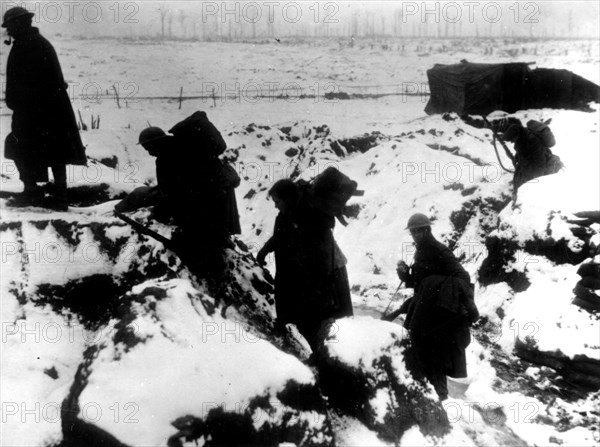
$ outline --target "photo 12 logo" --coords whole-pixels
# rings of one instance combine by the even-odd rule
[[[74,23],[82,21],[86,23],[98,23],[102,21],[107,22],[133,24],[139,23],[137,16],[139,12],[139,3],[131,1],[104,1],[100,2],[92,1],[64,1],[60,2],[50,1],[25,2],[7,1],[2,3],[1,9],[2,15],[9,9],[16,7],[22,7],[34,14],[33,23]]]
[[[120,109],[121,102],[127,104],[137,102],[137,98],[139,91],[139,86],[136,82],[128,81],[118,82],[104,85],[98,82],[91,81],[86,83],[73,82],[69,83],[67,89],[71,102],[82,103],[99,104],[104,100],[115,101]]]
[[[18,422],[22,424],[31,423],[51,423],[60,424],[62,420],[61,415],[62,404],[59,402],[14,402],[6,401],[1,404],[2,423],[5,424],[13,422]],[[114,423],[126,423],[130,424],[140,422],[136,417],[140,409],[138,404],[134,402],[118,403],[120,402],[109,403],[87,402],[79,405],[79,412],[78,417],[85,422],[95,423],[101,421],[103,417],[108,420],[109,419]]]
[[[129,323],[125,328],[118,329],[113,326],[96,329],[89,329],[80,324],[72,322],[58,321],[36,322],[32,323],[25,320],[20,320],[13,322],[1,322],[1,343],[6,344],[25,343],[47,344],[67,343],[74,344],[84,343],[87,345],[99,345],[104,344],[115,337],[120,330],[133,336],[139,333],[139,329],[137,323],[133,322]]]
[[[261,184],[266,183],[268,184],[277,182],[278,180],[292,178],[293,174],[298,170],[298,163],[293,161],[286,163],[262,161],[255,161],[243,162],[235,162],[234,166],[239,176],[247,182]],[[338,162],[326,160],[321,160],[306,167],[304,171],[309,173],[309,177],[313,178],[326,170],[327,168],[332,167],[339,169]]]
[[[478,22],[495,23],[500,22],[503,18],[517,23],[535,24],[539,22],[541,12],[539,4],[535,2],[484,2],[474,1],[456,2],[452,1],[444,2],[410,2],[402,1],[401,6],[402,23],[407,24],[412,22],[429,23],[455,23],[464,22],[472,24]]]
[[[256,2],[252,1],[238,2],[218,2],[202,1],[201,6],[201,18],[203,23],[216,20],[225,23],[230,22],[255,24],[261,22],[273,23],[280,20],[290,23],[297,23],[303,20],[315,23],[334,24],[339,22],[338,15],[341,6],[336,2],[282,2],[272,1]]]
[[[297,82],[290,82],[282,83],[274,81],[264,81],[262,82],[231,83],[221,82],[202,82],[201,87],[201,97],[203,102],[212,102],[216,106],[218,101],[223,104],[228,101],[237,103],[246,102],[254,104],[260,101],[273,102],[277,100],[283,100],[287,102],[294,103],[302,99],[310,99],[316,102],[334,103],[338,101],[337,97],[341,93],[339,85],[333,82],[327,82],[321,83],[317,82],[307,85],[303,85]]]
[[[442,403],[443,409],[446,413],[450,423],[456,423],[460,421],[471,423],[476,421],[476,414],[483,418],[488,424],[500,423],[503,421],[510,420],[516,424],[523,423],[534,423],[536,417],[540,411],[540,406],[539,402],[532,400],[528,400],[521,402],[514,402],[507,406],[494,402],[475,402],[471,401],[459,402],[448,400]]]

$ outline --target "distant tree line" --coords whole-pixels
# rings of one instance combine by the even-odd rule
[[[573,37],[573,29],[572,14],[564,28],[554,29],[550,32],[544,28],[541,32],[533,25],[509,26],[501,22],[493,23],[483,21],[468,23],[461,21],[453,23],[447,20],[435,20],[428,16],[421,20],[413,17],[409,20],[403,17],[403,11],[399,9],[390,14],[373,11],[355,11],[347,17],[335,17],[327,21],[327,14],[321,14],[318,21],[305,17],[300,21],[293,23],[278,14],[270,20],[265,16],[254,22],[251,17],[235,17],[218,14],[202,16],[198,13],[177,9],[172,9],[164,5],[157,9],[156,16],[159,22],[158,34],[147,35],[153,31],[144,30],[146,37],[157,37],[164,40],[178,39],[206,41],[234,41],[259,38],[298,37],[337,37],[341,38],[360,37],[414,37],[451,38],[474,37],[489,38],[520,37],[564,37],[568,30],[567,37]]]

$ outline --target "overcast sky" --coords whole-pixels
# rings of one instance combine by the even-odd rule
[[[161,34],[160,10],[168,11],[165,21],[165,27],[170,19],[172,36],[190,37],[195,32],[214,33],[218,26],[222,30],[243,30],[246,36],[252,29],[257,37],[266,36],[268,23],[273,22],[273,34],[283,36],[303,34],[312,29],[328,29],[329,34],[349,35],[357,28],[362,33],[370,27],[377,33],[391,34],[395,30],[402,35],[475,35],[516,35],[540,37],[552,36],[598,38],[600,31],[600,10],[598,1],[542,1],[534,2],[496,1],[449,1],[429,2],[407,1],[347,1],[343,2],[323,1],[250,1],[234,2],[212,1],[84,1],[72,0],[46,1],[2,1],[2,14],[9,7],[19,5],[24,6],[36,14],[36,25],[49,35],[60,33],[70,35],[106,36],[111,35],[152,36]]]

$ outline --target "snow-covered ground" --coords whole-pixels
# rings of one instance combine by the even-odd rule
[[[455,115],[425,116],[426,97],[401,95],[345,100],[324,98],[325,92],[372,93],[424,92],[425,71],[435,63],[532,61],[545,68],[566,68],[599,83],[599,42],[533,42],[498,45],[494,55],[483,55],[483,46],[461,41],[447,52],[437,52],[443,41],[405,42],[405,52],[360,40],[352,49],[329,41],[262,45],[211,43],[131,43],[97,40],[82,42],[58,39],[54,42],[72,91],[73,105],[89,126],[91,116],[101,116],[100,128],[81,132],[90,159],[89,166],[69,168],[70,188],[89,191],[97,205],[73,207],[65,214],[32,208],[14,209],[0,197],[2,260],[0,293],[2,332],[2,445],[51,445],[63,441],[66,423],[83,423],[80,434],[97,427],[128,445],[160,445],[218,436],[216,409],[241,415],[235,427],[261,439],[287,438],[301,445],[329,445],[333,433],[339,445],[394,445],[384,427],[397,401],[375,382],[368,418],[324,409],[322,402],[307,406],[288,396],[300,389],[306,395],[318,394],[314,373],[287,352],[272,331],[272,294],[261,271],[240,247],[230,254],[236,263],[231,289],[248,301],[224,302],[210,295],[161,245],[136,235],[110,212],[115,198],[154,180],[154,162],[136,142],[139,132],[149,123],[167,128],[201,108],[222,132],[229,147],[225,155],[244,179],[237,191],[242,227],[241,239],[254,254],[271,234],[276,211],[266,194],[273,182],[292,174],[309,179],[332,164],[358,182],[365,195],[351,199],[354,215],[347,226],[336,225],[335,236],[346,256],[356,318],[340,321],[329,355],[380,380],[374,361],[387,355],[398,359],[392,366],[404,385],[412,383],[401,361],[401,325],[376,321],[393,298],[392,308],[412,291],[397,288],[395,265],[400,258],[409,262],[415,250],[404,227],[410,214],[423,211],[434,219],[434,235],[452,247],[476,282],[476,304],[488,321],[474,331],[474,339],[467,352],[469,379],[451,384],[451,398],[443,404],[450,426],[441,436],[431,435],[420,421],[398,437],[399,445],[597,445],[600,395],[584,378],[583,362],[594,375],[600,361],[600,323],[597,314],[571,304],[579,265],[600,256],[581,252],[598,246],[598,223],[591,226],[586,240],[576,230],[574,213],[600,209],[599,108],[590,113],[560,110],[525,111],[512,115],[522,120],[551,118],[557,144],[553,151],[565,162],[565,171],[522,186],[516,203],[511,202],[510,176],[499,169],[488,130],[472,128]],[[0,157],[3,193],[21,191],[13,163]],[[516,356],[523,345],[547,361],[551,352],[555,363],[531,363]],[[176,101],[181,86],[185,96],[237,94],[239,98]],[[2,136],[10,129],[10,111],[3,107],[0,117]],[[538,248],[560,246],[567,250],[559,256]],[[113,97],[113,84],[120,94],[120,108]],[[268,97],[256,98],[257,84]],[[154,228],[168,235],[168,227],[155,224]],[[432,51],[416,51],[416,46],[426,44]]]

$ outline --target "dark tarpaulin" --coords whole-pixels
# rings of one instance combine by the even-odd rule
[[[553,100],[557,100],[561,103],[568,103],[571,99],[573,73],[566,70],[538,69],[531,73],[529,77],[531,87],[528,94],[532,108],[541,108],[550,107]]]
[[[482,114],[486,115],[496,110],[504,110],[510,112],[515,111],[522,107],[523,92],[526,76],[529,70],[526,63],[501,64],[479,64],[464,62],[459,64],[447,65],[437,64],[431,69],[427,71],[431,96],[425,110],[428,114],[448,112],[455,112],[459,114]]]
[[[528,92],[528,108],[556,108],[583,109],[587,108],[587,104],[592,101],[596,102],[600,102],[600,88],[592,82],[567,70],[561,69],[553,69],[537,68],[530,73],[529,81],[530,88]]]
[[[600,87],[593,83],[567,70],[537,68],[531,71],[526,63],[492,64],[477,64],[464,61],[459,64],[447,65],[437,64],[427,72],[431,96],[424,112],[429,114],[451,112],[461,114],[486,115],[494,111],[500,110],[510,113],[520,110],[536,108],[560,108],[582,110],[588,109],[588,102],[600,102]]]

